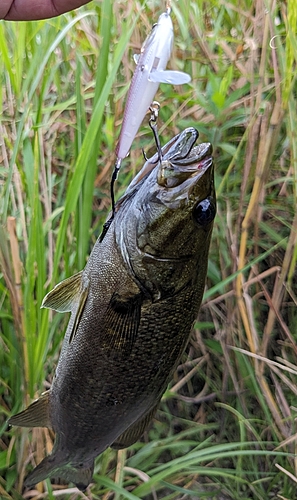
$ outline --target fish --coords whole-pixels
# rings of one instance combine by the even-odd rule
[[[74,483],[80,490],[85,490],[92,480],[95,458],[109,447],[116,449],[128,447],[138,440],[153,419],[159,404],[186,347],[202,298],[206,279],[209,247],[216,208],[212,147],[209,142],[195,145],[199,134],[195,128],[188,127],[162,147],[162,162],[157,153],[147,160],[116,204],[115,215],[103,238],[97,240],[86,265],[83,270],[58,284],[44,298],[42,307],[71,313],[51,388],[45,392],[26,409],[9,419],[8,423],[15,426],[52,428],[55,434],[53,450],[26,478],[25,485],[31,486],[49,477]]]
[[[127,156],[141,123],[151,104],[156,93],[160,83],[177,84],[183,84],[191,82],[191,77],[186,73],[179,71],[165,69],[172,51],[174,37],[172,21],[170,15],[170,8],[167,8],[166,12],[162,13],[150,33],[143,45],[140,52],[139,57],[135,58],[137,62],[128,93],[124,113],[123,120],[119,137],[115,152],[117,158],[116,163],[118,170],[122,161]]]

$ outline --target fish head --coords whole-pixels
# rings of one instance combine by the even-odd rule
[[[198,137],[198,131],[190,126],[170,141],[162,149],[162,159],[158,161],[157,153],[148,161],[128,189],[126,197],[120,202],[115,222],[116,240],[126,264],[143,288],[156,298],[161,298],[170,290],[175,293],[184,286],[192,276],[197,275],[197,267],[207,269],[207,258],[214,217],[216,213],[216,200],[215,196],[212,147],[210,143],[194,145]]]

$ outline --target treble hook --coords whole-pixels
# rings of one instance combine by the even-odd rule
[[[156,101],[153,101],[152,105],[150,106],[151,116],[149,121],[149,125],[153,133],[156,144],[158,155],[158,160],[162,162],[162,151],[159,137],[157,127],[157,121],[159,113],[160,108],[160,104]]]

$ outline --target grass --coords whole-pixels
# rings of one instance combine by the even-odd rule
[[[123,451],[107,450],[97,459],[93,484],[84,495],[74,488],[47,482],[28,492],[22,483],[29,469],[51,449],[53,437],[47,430],[6,429],[6,418],[50,386],[68,317],[39,308],[43,297],[59,281],[82,269],[110,208],[109,185],[126,92],[134,67],[132,56],[165,6],[159,2],[113,2],[102,0],[53,20],[22,23],[0,22],[0,212],[1,216],[0,245],[0,498],[125,499],[293,499],[296,495],[296,458],[297,294],[296,283],[297,235],[297,114],[296,110],[297,8],[294,2],[240,0],[227,2],[172,1],[175,43],[171,66],[192,74],[192,84],[180,87],[161,85],[157,98],[161,104],[160,125],[162,144],[188,125],[197,127],[202,141],[212,142],[214,149],[218,210],[209,258],[208,277],[204,300],[188,349],[162,401],[153,426],[138,443]],[[128,159],[124,162],[117,187],[118,197],[143,162],[141,148],[153,153],[153,141],[145,120]]]

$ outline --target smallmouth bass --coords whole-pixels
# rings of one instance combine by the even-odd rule
[[[9,424],[27,427],[49,427],[55,431],[55,441],[52,453],[43,460],[27,478],[25,484],[30,486],[50,476],[72,482],[83,491],[92,480],[95,458],[109,446],[117,449],[127,447],[137,441],[153,418],[161,398],[188,342],[193,322],[196,318],[203,294],[207,270],[207,261],[213,223],[216,211],[212,151],[211,143],[194,145],[199,135],[195,128],[187,128],[162,147],[162,162],[157,153],[145,163],[116,205],[114,217],[105,233],[97,241],[84,270],[60,283],[44,298],[43,306],[62,312],[71,311],[71,315],[51,388],[25,410],[9,419]]]

